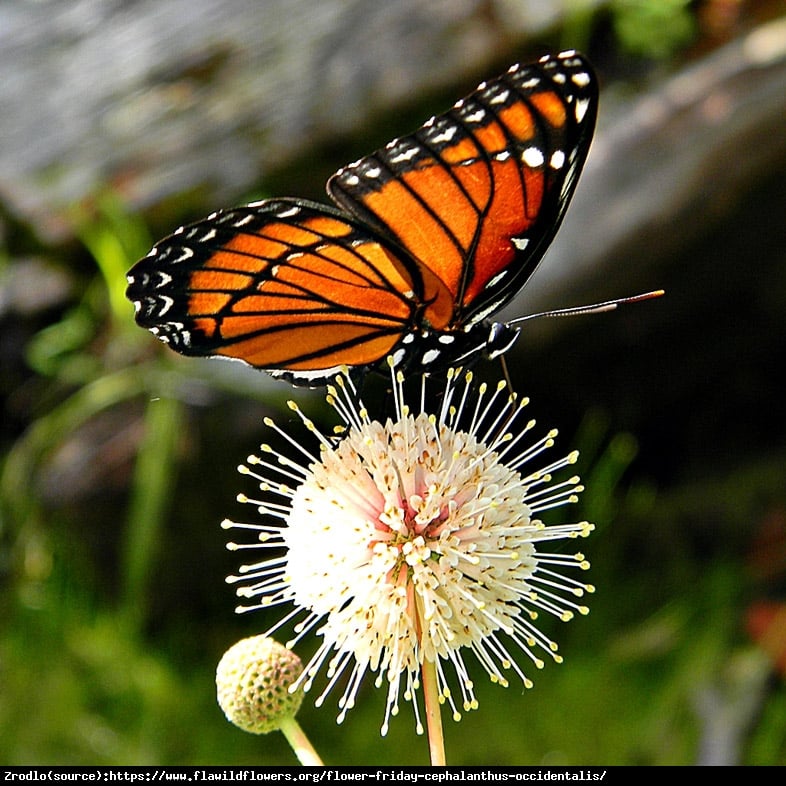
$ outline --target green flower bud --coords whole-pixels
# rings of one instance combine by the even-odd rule
[[[295,716],[303,700],[303,691],[299,688],[292,693],[288,689],[304,669],[298,656],[271,638],[262,635],[258,635],[240,640],[227,650],[217,666],[216,675],[217,699],[228,720],[245,731],[256,734],[265,734],[280,728],[284,721]]]

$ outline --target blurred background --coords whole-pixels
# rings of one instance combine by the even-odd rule
[[[591,613],[567,625],[541,620],[566,660],[533,675],[534,689],[492,687],[476,670],[480,709],[445,727],[449,764],[786,765],[786,410],[783,380],[786,355],[786,4],[780,0],[541,0],[242,0],[6,1],[0,7],[0,354],[3,409],[0,478],[0,760],[7,764],[296,764],[279,735],[252,737],[227,724],[214,699],[214,668],[222,653],[238,638],[265,630],[272,618],[234,615],[235,597],[223,578],[237,567],[218,522],[243,515],[234,495],[252,491],[234,468],[266,438],[262,417],[290,421],[281,408],[293,389],[238,365],[177,357],[135,324],[124,294],[126,270],[161,236],[214,210],[273,194],[323,199],[325,180],[335,169],[416,126],[513,62],[571,46],[589,54],[602,82],[599,124],[589,161],[563,226],[534,279],[503,314],[506,318],[664,287],[667,296],[604,315],[530,322],[508,359],[515,383],[544,429],[557,426],[563,451],[578,447],[586,492],[575,516],[594,520],[598,531],[581,546],[593,563]],[[334,700],[317,711],[308,697],[298,717],[327,764],[427,764],[428,752],[405,711],[381,740],[382,698],[369,681],[343,726],[336,726]],[[318,393],[299,392],[302,408],[332,424]],[[500,369],[487,363],[477,371],[496,380]]]

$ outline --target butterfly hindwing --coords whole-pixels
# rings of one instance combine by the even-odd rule
[[[361,227],[337,211],[315,203],[292,200],[271,200],[215,214],[204,221],[187,226],[160,242],[129,274],[128,296],[137,306],[136,320],[177,351],[189,355],[217,355],[241,359],[257,368],[312,372],[344,365],[366,365],[386,355],[410,326],[420,287],[404,266]]]

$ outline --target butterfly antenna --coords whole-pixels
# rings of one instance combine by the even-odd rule
[[[616,309],[620,305],[634,303],[662,296],[666,292],[661,289],[623,298],[616,299],[594,304],[539,312],[510,320],[507,325],[515,325],[535,318],[546,317],[559,317],[602,313]]]

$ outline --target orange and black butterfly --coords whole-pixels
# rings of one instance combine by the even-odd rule
[[[482,353],[491,358],[509,349],[520,329],[489,320],[529,279],[549,245],[567,209],[590,146],[597,113],[598,86],[589,62],[570,50],[527,65],[515,65],[418,129],[337,172],[327,182],[327,192],[337,207],[296,199],[271,199],[214,214],[167,237],[129,271],[127,295],[136,307],[136,321],[181,354],[235,358],[298,384],[320,384],[344,365],[360,370],[379,366],[389,355],[404,369],[419,372],[470,362]]]

